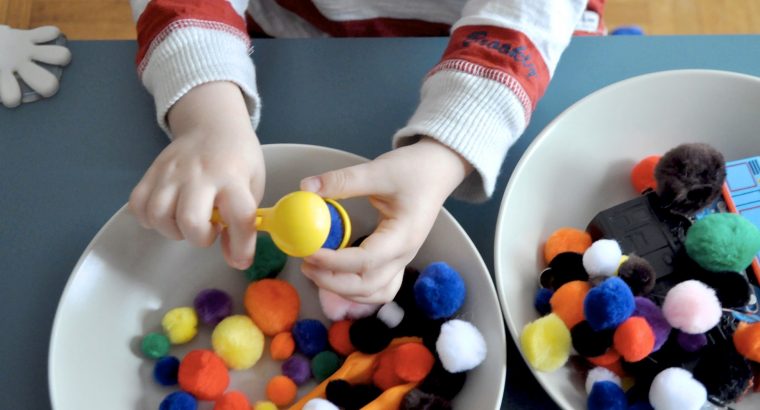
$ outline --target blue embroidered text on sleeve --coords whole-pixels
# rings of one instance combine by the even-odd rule
[[[462,47],[468,47],[472,44],[496,50],[498,52],[509,57],[528,70],[528,78],[532,77],[537,75],[536,67],[531,61],[530,55],[526,53],[526,47],[522,46],[514,47],[509,43],[496,40],[492,40],[488,38],[488,32],[484,31],[471,32],[462,43]]]

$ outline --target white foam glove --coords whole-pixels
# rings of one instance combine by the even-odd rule
[[[45,26],[29,30],[23,30],[13,29],[5,25],[0,25],[0,101],[7,107],[14,107],[19,105],[22,100],[21,89],[15,74],[42,97],[50,97],[57,92],[59,84],[58,79],[50,72],[37,64],[37,62],[62,66],[68,64],[71,59],[71,53],[66,47],[55,45],[42,45],[38,44],[55,40],[60,34],[60,30],[52,26]]]

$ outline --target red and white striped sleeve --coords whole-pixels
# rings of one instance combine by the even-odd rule
[[[508,149],[526,128],[536,104],[543,94],[559,60],[571,37],[589,0],[470,0],[463,9],[463,16],[452,28],[451,38],[441,60],[427,75],[421,88],[421,102],[406,126],[397,132],[394,138],[394,147],[403,146],[414,142],[421,136],[429,136],[452,148],[472,164],[475,170],[454,193],[458,197],[471,200],[484,200],[492,194],[504,158]]]
[[[237,84],[244,95],[254,128],[258,124],[260,112],[260,101],[256,86],[254,65],[249,56],[250,39],[247,33],[244,15],[248,0],[131,0],[133,14],[137,24],[138,46],[137,61],[138,75],[155,100],[158,123],[169,134],[166,115],[173,104],[194,87],[208,82],[219,81],[229,81]]]

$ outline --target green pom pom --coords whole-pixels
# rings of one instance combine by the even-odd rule
[[[266,235],[259,235],[257,239],[254,262],[252,266],[245,270],[245,274],[247,279],[252,282],[267,278],[275,278],[282,270],[287,260],[287,255],[280,250],[274,243],[270,236]]]
[[[311,363],[312,373],[317,382],[321,382],[331,376],[334,372],[338,370],[340,366],[340,358],[333,351],[324,351],[314,356]]]
[[[164,334],[152,332],[143,337],[141,345],[141,352],[147,357],[151,359],[158,359],[167,355],[168,355],[171,345],[169,339]]]
[[[688,255],[704,269],[715,272],[727,271],[740,272],[744,270],[751,264],[754,257],[760,250],[760,231],[748,220],[740,215],[731,213],[716,213],[708,216],[696,222],[688,231],[685,246]]]

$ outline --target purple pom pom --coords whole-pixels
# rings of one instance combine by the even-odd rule
[[[691,353],[695,352],[699,350],[707,345],[707,338],[704,333],[696,334],[690,334],[682,332],[679,332],[677,336],[677,340],[682,349],[686,351]]]
[[[204,323],[212,326],[216,325],[224,319],[232,314],[233,303],[231,297],[224,291],[216,289],[205,289],[198,294],[194,300],[194,308],[200,320]]]
[[[661,310],[654,302],[647,298],[643,297],[635,297],[635,308],[633,316],[643,317],[645,319],[652,329],[655,337],[655,342],[653,352],[658,351],[666,342],[670,334],[672,327],[670,326]]]
[[[310,360],[300,355],[294,355],[282,364],[282,374],[290,378],[299,386],[308,381],[311,377]]]

